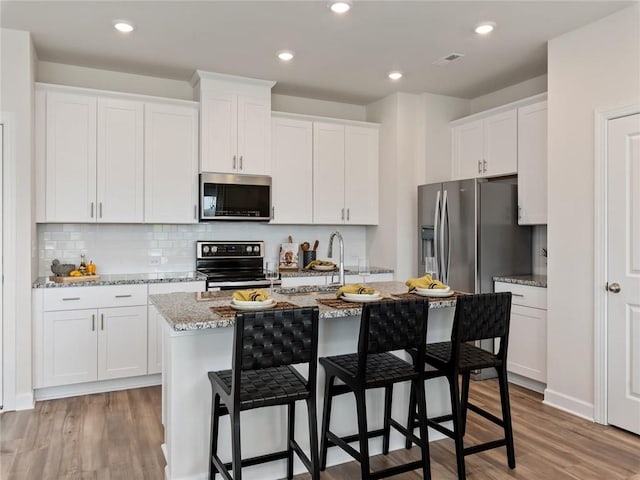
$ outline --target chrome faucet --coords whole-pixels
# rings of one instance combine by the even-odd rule
[[[345,283],[344,258],[344,243],[343,238],[339,231],[336,231],[331,234],[329,241],[329,244],[327,256],[332,259],[333,242],[334,238],[338,236],[339,244],[339,284],[344,287]]]

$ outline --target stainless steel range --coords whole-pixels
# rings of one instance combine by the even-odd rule
[[[264,241],[196,241],[196,271],[207,275],[206,290],[216,289],[225,290],[248,288],[265,288],[270,286],[271,282],[266,279],[264,271]],[[279,279],[274,281],[274,286],[282,284]]]

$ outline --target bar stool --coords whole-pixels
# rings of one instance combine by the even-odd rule
[[[459,296],[457,300],[451,336],[451,341],[426,344],[426,366],[435,368],[424,375],[428,378],[446,376],[449,384],[452,409],[452,414],[427,419],[428,426],[453,439],[455,443],[458,476],[459,480],[466,479],[464,456],[503,446],[507,449],[508,466],[512,469],[516,467],[506,367],[511,304],[511,292]],[[472,371],[485,368],[495,368],[497,372],[500,392],[502,419],[473,404],[468,402],[470,376]],[[464,448],[464,439],[468,409],[504,428],[504,438]],[[500,338],[499,352],[495,354],[465,342]],[[415,405],[416,395],[412,391],[410,401],[408,425],[412,431],[418,424]],[[409,351],[417,365],[420,365],[419,352]],[[453,421],[453,431],[440,424],[446,421]],[[462,391],[459,390],[458,376],[462,374]],[[405,448],[410,448],[413,442],[408,436]]]
[[[326,374],[321,441],[320,470],[326,469],[327,449],[331,446],[339,446],[361,463],[361,479],[378,479],[421,468],[424,478],[430,478],[430,469],[424,394],[424,358],[429,301],[421,300],[382,301],[363,304],[358,344],[358,353],[319,358]],[[420,460],[374,472],[370,472],[368,438],[383,436],[383,453],[387,454],[389,450],[389,438],[391,426],[405,435],[411,435],[414,441],[419,442],[422,456]],[[391,418],[391,408],[393,384],[410,380],[418,399],[418,424],[420,428],[420,439]],[[358,434],[339,437],[329,430],[333,397],[350,392],[355,395],[358,427]],[[367,425],[365,390],[374,388],[385,388],[384,425],[380,430],[369,431]],[[388,352],[413,348],[418,362],[413,365]],[[359,440],[359,452],[348,444]],[[345,384],[335,385],[336,378]]]
[[[241,480],[241,467],[287,458],[287,479],[293,478],[293,455],[294,451],[311,474],[313,480],[319,480],[316,402],[318,319],[319,312],[317,307],[306,307],[255,312],[240,313],[236,315],[232,369],[207,373],[212,387],[212,413],[210,447],[210,480],[219,472],[225,479]],[[240,411],[277,405],[288,405],[287,450],[245,459],[241,459],[240,422]],[[310,457],[306,455],[294,438],[295,414],[295,401],[305,400],[308,408],[310,443]],[[224,464],[217,455],[219,417],[227,414],[231,416],[232,462]],[[308,375],[306,379],[291,365],[308,362]],[[229,473],[230,468],[234,474],[232,478]]]

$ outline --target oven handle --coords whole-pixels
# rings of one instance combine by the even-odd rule
[[[221,290],[231,290],[243,288],[247,287],[258,288],[267,288],[271,286],[271,284],[269,281],[257,280],[252,281],[240,281],[218,282],[207,282],[206,287],[207,291],[212,289],[217,288]],[[281,280],[274,280],[273,286],[281,286],[282,283]]]

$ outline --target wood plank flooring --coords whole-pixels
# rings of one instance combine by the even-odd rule
[[[99,480],[163,479],[164,460],[160,447],[163,435],[160,419],[160,386],[40,402],[33,411],[9,412],[0,415],[0,479],[7,480],[93,479]],[[500,480],[504,479],[545,480],[565,479],[574,480],[640,480],[640,437],[621,430],[592,423],[543,405],[541,396],[513,385],[511,393],[516,449],[517,469],[511,470],[507,467],[505,448],[466,457],[467,477],[471,479]],[[431,443],[432,479],[437,480],[456,479],[453,441],[446,439]],[[471,397],[474,402],[497,413],[499,405],[495,381],[472,382]],[[466,440],[468,444],[499,436],[499,428],[470,412]],[[323,480],[351,480],[360,478],[358,463],[353,462],[327,469],[321,476]],[[416,447],[373,458],[372,468],[377,469],[416,458],[418,452]],[[414,480],[422,477],[417,471],[394,477],[400,480]],[[308,480],[310,475],[298,475],[296,480]]]

